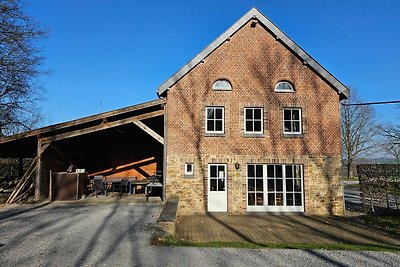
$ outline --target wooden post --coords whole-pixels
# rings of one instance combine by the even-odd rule
[[[50,181],[49,182],[49,197],[50,201],[53,201],[53,181],[52,170],[49,170]]]
[[[36,171],[35,190],[35,200],[38,201],[41,199],[41,188],[40,190],[41,184],[41,145],[42,143],[40,138],[38,139],[37,154],[37,160],[36,165],[37,163]]]
[[[77,178],[76,193],[76,200],[80,199],[79,198],[79,181],[80,183],[79,177],[79,173],[76,173]]]
[[[50,142],[45,142],[40,138],[38,138],[37,155],[37,163],[36,172],[35,191],[35,198],[36,202],[41,200],[43,195],[42,184],[42,174],[41,176],[42,168],[42,155],[43,153],[50,144]]]

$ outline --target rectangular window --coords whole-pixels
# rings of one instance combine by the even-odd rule
[[[190,176],[192,176],[194,174],[193,167],[193,163],[185,163],[185,175]]]
[[[206,110],[206,133],[212,133],[223,134],[224,132],[224,107],[207,107]]]
[[[284,133],[287,134],[301,134],[302,132],[301,110],[300,108],[299,108],[284,108],[283,111],[283,121]]]
[[[245,108],[244,111],[244,123],[245,133],[248,134],[263,134],[263,108]]]
[[[290,164],[286,165],[282,164],[247,164],[247,207],[248,211],[261,211],[284,212],[304,212],[303,191],[303,176],[302,165]]]

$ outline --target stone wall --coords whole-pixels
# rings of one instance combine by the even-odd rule
[[[246,164],[303,164],[304,204],[305,212],[309,214],[324,215],[344,215],[343,188],[341,179],[339,175],[340,167],[340,158],[324,157],[288,157],[290,158],[271,156],[243,156],[237,155],[233,156],[205,155],[176,155],[168,157],[167,180],[166,186],[167,197],[178,195],[180,200],[178,210],[178,215],[189,214],[199,214],[207,212],[208,172],[208,163],[220,163],[227,164],[227,186],[228,212],[234,214],[242,214],[247,212]],[[194,175],[190,177],[184,175],[184,164],[189,162],[194,162]],[[239,175],[235,173],[234,165],[237,161],[240,164]]]

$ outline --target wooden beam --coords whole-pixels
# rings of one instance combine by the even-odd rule
[[[51,143],[52,142],[46,142],[46,140],[42,140],[42,142],[40,142],[40,146],[39,149],[41,155],[47,148],[48,148]]]
[[[127,124],[141,120],[154,117],[163,115],[165,111],[161,110],[157,110],[159,111],[155,111],[140,115],[139,115],[132,117],[111,122],[103,123],[99,125],[86,128],[70,132],[52,136],[46,138],[42,138],[44,142],[52,142],[65,139],[74,137],[103,130],[112,128]]]
[[[59,148],[58,150],[58,146],[57,148],[54,143],[51,143],[50,146],[54,151],[62,157],[64,161],[68,162],[68,165],[72,164],[76,165],[77,164],[73,164],[75,163],[69,159]]]
[[[165,98],[152,101],[112,111],[86,117],[79,119],[66,122],[49,126],[34,130],[10,136],[0,137],[0,144],[24,138],[32,137],[37,136],[41,136],[47,133],[55,130],[59,130],[78,125],[103,119],[108,118],[126,113],[143,109],[159,105],[163,106],[166,102]]]
[[[159,135],[154,131],[150,128],[140,121],[134,121],[133,123],[143,130],[151,136],[162,144],[164,145],[164,138]]]
[[[147,119],[156,117],[164,115],[164,110],[159,110],[151,112],[150,112],[140,115],[135,116],[134,118],[139,121]]]

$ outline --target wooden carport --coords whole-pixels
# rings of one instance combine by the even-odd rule
[[[90,174],[100,174],[113,176],[126,175],[126,173],[140,177],[147,177],[156,171],[163,170],[164,156],[164,112],[165,100],[161,99],[104,113],[46,127],[11,136],[0,138],[0,158],[35,158],[36,175],[35,182],[35,200],[41,200],[48,199],[50,182],[49,171],[66,171],[71,164],[77,168],[84,169]]]

